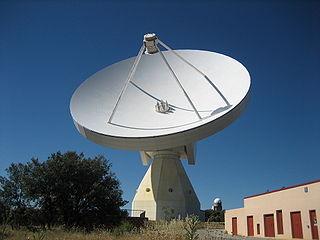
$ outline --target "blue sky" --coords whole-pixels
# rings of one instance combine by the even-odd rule
[[[124,151],[106,148],[89,141],[80,135],[74,127],[69,111],[69,101],[74,91],[86,78],[106,66],[137,54],[144,34],[150,32],[156,32],[160,39],[175,49],[202,49],[222,53],[232,57],[244,64],[250,73],[252,82],[250,103],[243,115],[228,127],[215,135],[198,142],[197,164],[193,166],[184,165],[201,203],[202,209],[210,208],[214,197],[221,197],[225,209],[241,207],[243,197],[263,192],[319,179],[320,118],[319,103],[320,75],[320,1],[186,1],[57,1],[29,1],[1,0],[0,6],[0,175],[4,175],[11,162],[27,162],[34,156],[44,161],[52,153],[58,151],[70,151],[84,152],[86,156],[105,155],[113,165],[112,169],[120,180],[125,199],[131,201],[138,186],[147,168],[141,165],[138,152]]]

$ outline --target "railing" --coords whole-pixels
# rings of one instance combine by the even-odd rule
[[[145,210],[141,210],[125,209],[121,209],[124,210],[128,213],[129,218],[130,217],[136,217],[145,218]]]

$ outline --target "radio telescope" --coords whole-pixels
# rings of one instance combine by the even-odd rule
[[[150,220],[157,220],[169,217],[182,218],[189,214],[200,215],[200,203],[184,169],[180,159],[187,159],[189,164],[194,165],[196,161],[195,145],[198,140],[205,138],[223,129],[238,117],[242,112],[247,104],[250,85],[250,76],[245,67],[237,61],[227,56],[217,53],[200,50],[173,50],[159,39],[155,34],[146,34],[137,56],[118,62],[107,67],[94,74],[81,84],[73,94],[70,105],[71,113],[76,128],[83,136],[96,143],[104,146],[118,149],[139,151],[142,162],[146,166],[153,159],[135,194],[132,204],[133,210],[143,210]]]

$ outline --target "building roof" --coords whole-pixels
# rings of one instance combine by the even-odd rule
[[[320,182],[320,178],[319,180],[317,180],[305,183],[292,186],[288,187],[286,187],[279,189],[271,191],[269,191],[262,193],[250,196],[244,197],[244,199],[246,199],[259,196],[267,194],[276,192],[285,190],[298,187],[311,184],[315,183]]]

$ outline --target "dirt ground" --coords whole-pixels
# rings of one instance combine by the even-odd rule
[[[198,235],[199,233],[199,240],[260,240],[261,239],[265,240],[265,238],[250,237],[242,236],[237,236],[229,235],[224,232],[224,229],[214,229],[206,228],[208,229],[203,228],[205,229],[199,229],[197,232]],[[270,239],[272,238],[267,238]]]

